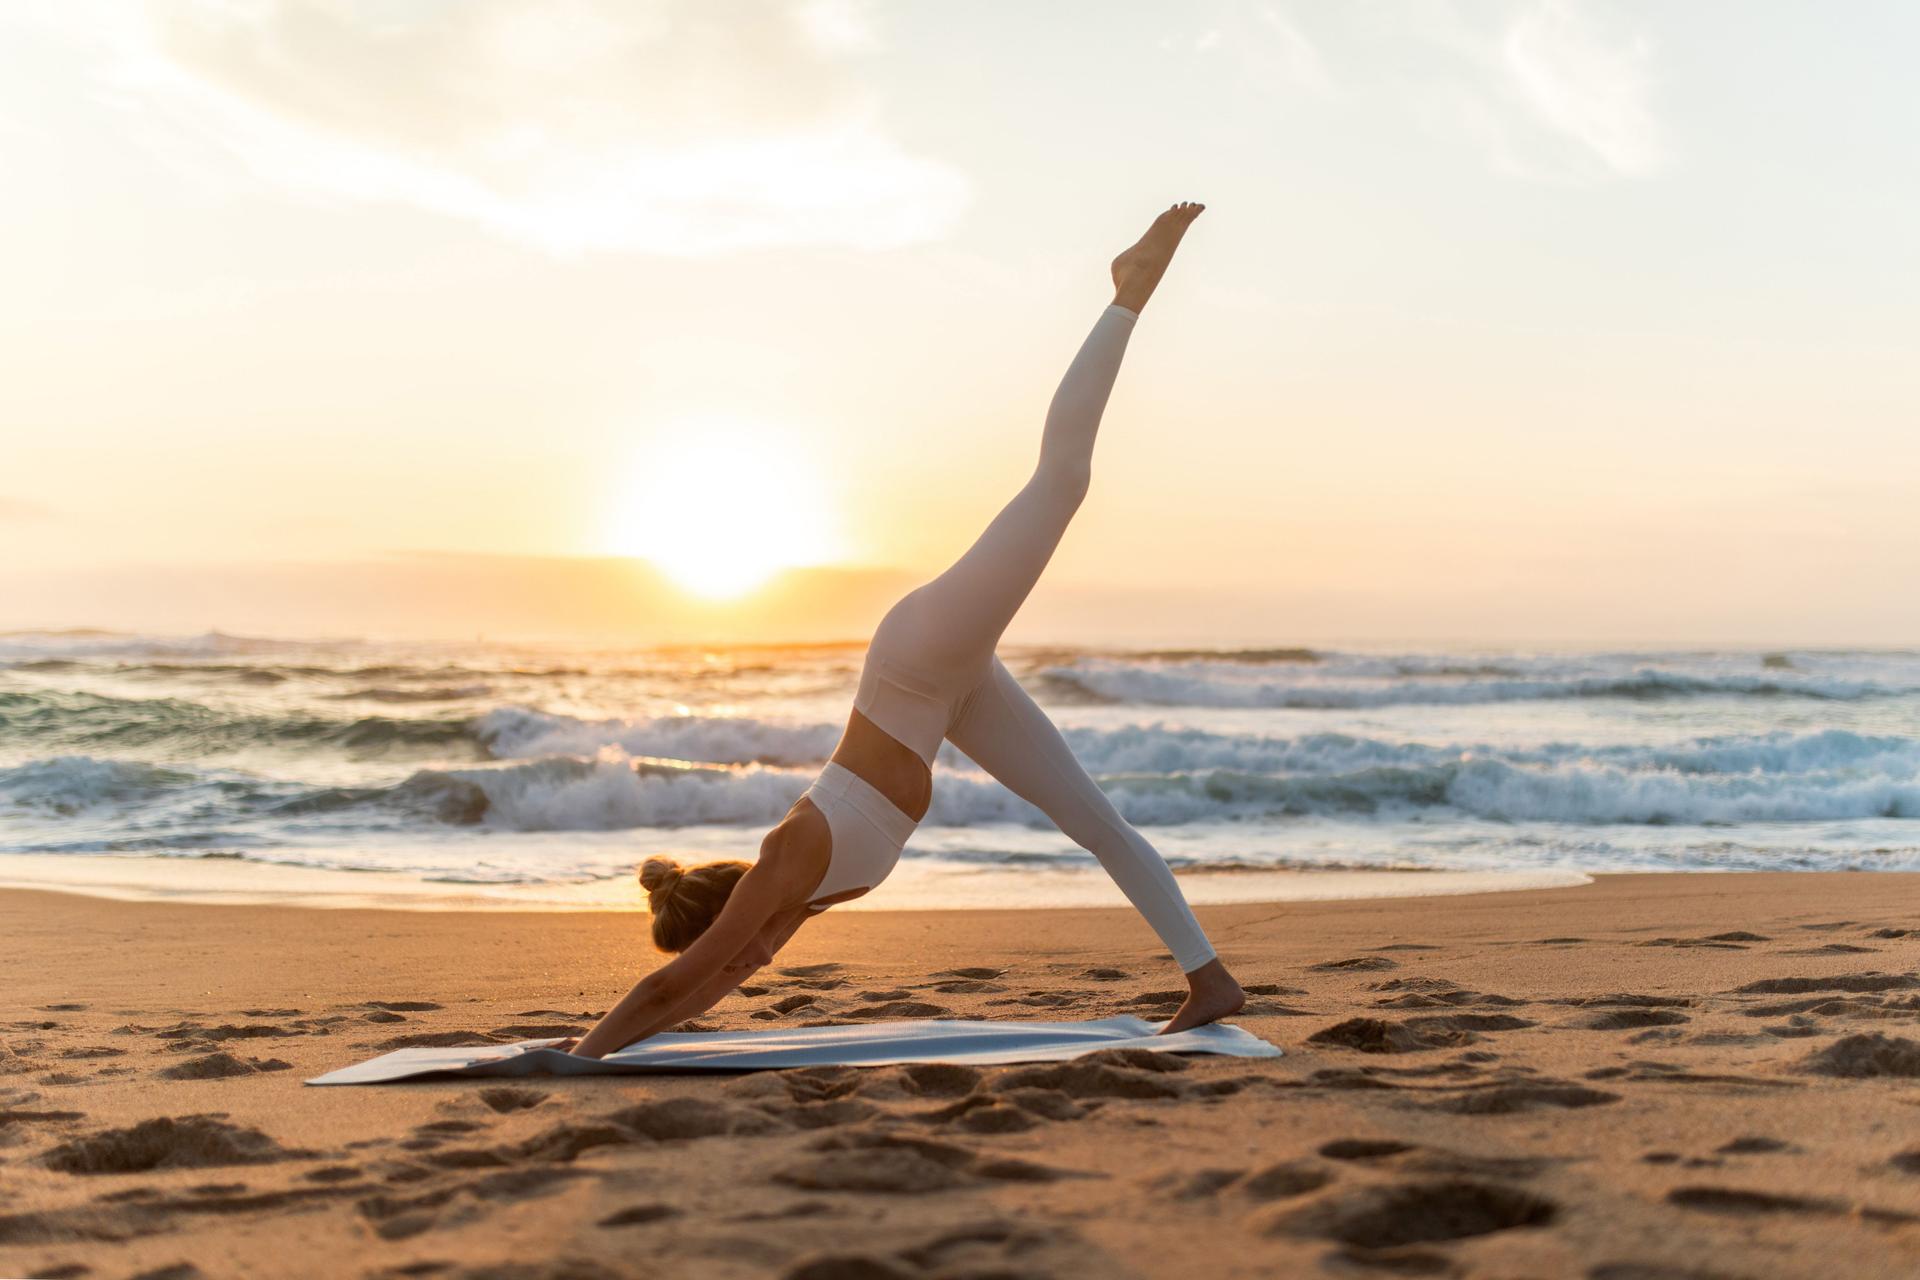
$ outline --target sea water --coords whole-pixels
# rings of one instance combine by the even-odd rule
[[[115,884],[162,890],[217,861],[222,885],[289,885],[269,864],[354,877],[357,893],[401,900],[472,894],[545,904],[621,901],[643,856],[749,857],[826,760],[845,724],[863,652],[861,644],[643,649],[490,644],[408,644],[50,632],[0,635],[0,856],[37,869],[30,882],[98,885],[109,859]],[[1367,872],[1399,890],[1434,871],[1519,874],[1518,883],[1574,883],[1587,873],[1629,870],[1920,869],[1920,653],[1882,651],[1452,652],[1268,649],[1143,651],[1010,647],[1001,656],[1121,811],[1192,884],[1258,871]],[[1116,900],[1090,857],[949,745],[938,756],[931,811],[906,850],[900,881],[973,906]]]

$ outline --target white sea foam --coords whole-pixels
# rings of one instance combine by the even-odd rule
[[[752,718],[690,715],[637,719],[585,719],[545,713],[524,707],[502,707],[485,713],[474,722],[475,737],[498,759],[522,759],[556,755],[593,756],[610,746],[631,755],[716,763],[795,765],[826,760],[839,737],[839,727],[827,724],[789,724]]]

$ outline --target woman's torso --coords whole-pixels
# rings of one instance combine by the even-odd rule
[[[925,760],[854,709],[842,737],[819,778],[793,806],[781,826],[787,829],[782,853],[795,859],[797,880],[810,885],[801,900],[817,909],[863,895],[890,872],[908,835],[926,813],[931,801],[931,772]]]

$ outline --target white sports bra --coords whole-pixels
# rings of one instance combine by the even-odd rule
[[[896,866],[902,849],[918,823],[857,774],[830,760],[805,794],[826,819],[831,835],[830,864],[813,895],[813,904],[853,889],[876,887]],[[832,904],[810,905],[815,913]]]

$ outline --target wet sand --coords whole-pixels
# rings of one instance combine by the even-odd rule
[[[637,913],[414,912],[120,902],[33,891],[0,891],[8,999],[0,1040],[0,1276],[776,1277],[817,1280],[1016,1277],[1410,1275],[1662,1280],[1920,1275],[1920,876],[1888,874],[1608,875],[1589,886],[1470,896],[1203,907],[1201,917],[1253,995],[1239,1023],[1288,1051],[1263,1062],[1121,1053],[1045,1067],[820,1069],[730,1077],[433,1082],[307,1090],[301,1079],[404,1044],[503,1041],[579,1031],[654,960]],[[869,1018],[1166,1016],[1177,977],[1138,918],[1121,910],[830,913],[701,1025],[722,1029]]]

